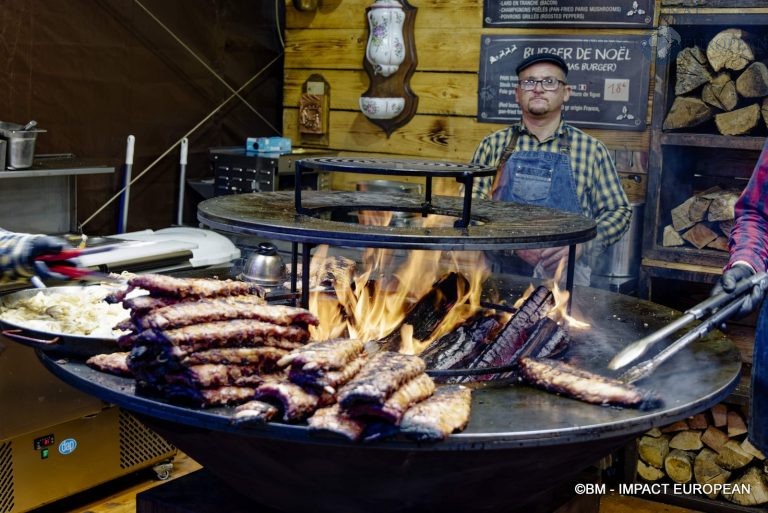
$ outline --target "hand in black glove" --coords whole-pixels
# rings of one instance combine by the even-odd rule
[[[710,297],[720,293],[729,293],[735,290],[737,283],[744,279],[751,277],[755,272],[749,265],[741,264],[736,264],[725,271],[711,291]],[[759,285],[755,285],[749,293],[744,299],[739,310],[733,317],[737,319],[747,315],[758,307],[763,297],[763,290]]]
[[[36,261],[36,257],[48,254],[55,254],[69,246],[62,240],[54,237],[43,235],[22,234],[10,232],[0,232],[0,281],[15,281],[21,278],[31,278],[36,275],[44,279],[67,279],[63,276],[52,272],[44,262]]]

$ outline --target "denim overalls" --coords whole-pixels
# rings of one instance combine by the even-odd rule
[[[510,152],[492,196],[494,200],[510,201],[547,207],[574,213],[584,214],[577,192],[570,163],[570,148],[565,130],[560,136],[560,149],[559,153],[539,151],[513,151],[520,133],[515,132],[508,147]],[[591,270],[586,262],[586,257],[583,255],[576,263],[574,271],[574,280],[576,284],[589,286]],[[533,275],[538,278],[547,277],[544,270],[537,266]]]

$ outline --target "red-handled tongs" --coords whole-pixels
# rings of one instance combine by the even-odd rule
[[[762,272],[740,281],[732,292],[718,294],[707,299],[685,311],[683,316],[655,332],[630,344],[620,351],[608,364],[609,369],[619,369],[638,359],[652,346],[693,321],[709,316],[693,329],[673,342],[655,356],[632,367],[622,374],[618,379],[626,383],[632,383],[645,378],[661,364],[691,342],[703,336],[713,329],[719,326],[738,312],[744,300],[748,297],[755,286],[759,286],[764,294],[768,288],[768,273]]]
[[[67,248],[57,253],[41,255],[35,258],[36,261],[45,262],[49,270],[53,273],[59,274],[73,280],[82,280],[115,283],[123,283],[123,281],[112,275],[84,267],[80,267],[77,259],[81,256],[110,251],[117,248],[117,245],[105,245],[87,248]]]

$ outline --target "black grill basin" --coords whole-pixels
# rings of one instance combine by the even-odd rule
[[[702,411],[726,398],[739,381],[741,364],[738,349],[721,333],[714,330],[670,359],[640,386],[658,391],[665,405],[649,411],[596,406],[557,396],[516,383],[505,386],[474,385],[471,419],[465,431],[436,444],[396,439],[362,443],[308,433],[306,426],[275,423],[244,427],[231,424],[234,408],[190,409],[135,395],[133,381],[97,372],[76,359],[58,359],[54,353],[38,353],[45,366],[66,382],[83,391],[138,414],[151,427],[255,505],[291,512],[380,512],[471,511],[536,512],[556,488],[605,455],[617,449],[652,427],[665,425]],[[567,358],[581,367],[610,376],[607,363],[620,348],[678,318],[680,312],[636,298],[597,289],[574,287],[573,316],[591,322],[590,330],[570,330],[573,342]],[[500,279],[497,287],[504,294],[517,298],[523,290]]]

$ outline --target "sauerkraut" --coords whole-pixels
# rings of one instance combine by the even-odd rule
[[[119,303],[111,304],[104,301],[105,297],[115,290],[107,287],[97,285],[78,288],[72,287],[56,287],[41,290],[35,294],[24,298],[14,298],[13,294],[0,299],[0,318],[20,327],[57,334],[115,338],[127,332],[113,329],[119,322],[129,317],[129,311]]]

